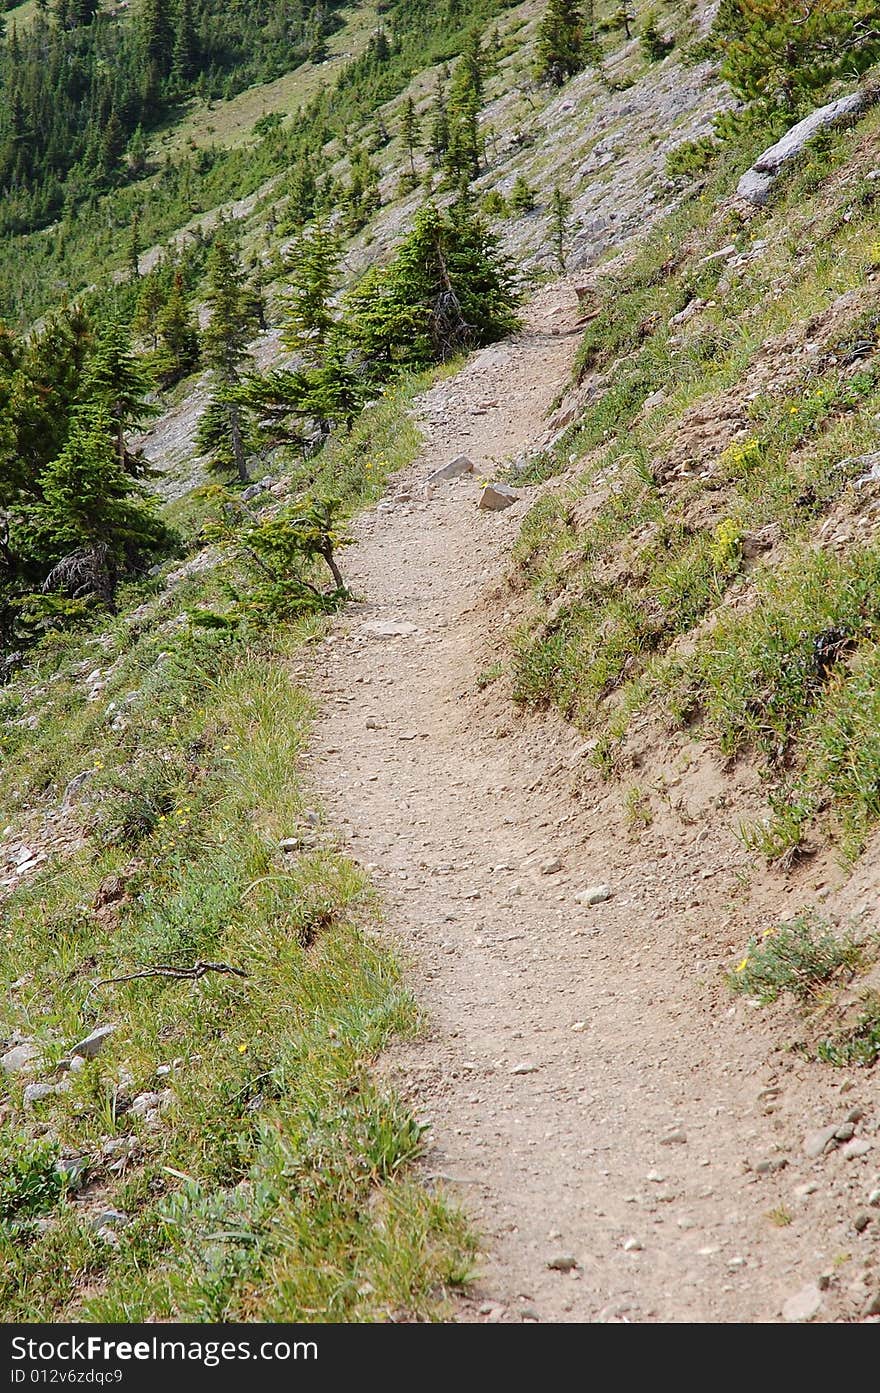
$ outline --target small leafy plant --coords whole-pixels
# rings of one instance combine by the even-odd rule
[[[836,979],[851,977],[864,960],[864,946],[849,934],[839,937],[815,914],[805,913],[790,921],[764,931],[760,938],[752,938],[742,959],[728,976],[728,984],[735,993],[756,997],[764,1003],[774,1002],[783,992],[791,992],[801,1003],[813,999],[818,988]]]

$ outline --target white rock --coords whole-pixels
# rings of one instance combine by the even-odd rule
[[[833,1124],[826,1127],[812,1132],[805,1137],[803,1144],[804,1154],[811,1159],[815,1159],[823,1155],[827,1151],[834,1150],[837,1144],[836,1135],[837,1126]]]
[[[868,1154],[872,1149],[872,1142],[863,1138],[856,1138],[846,1143],[841,1149],[842,1155],[847,1160],[859,1158]]]
[[[432,472],[425,481],[426,485],[430,485],[463,476],[475,472],[475,467],[472,461],[462,453],[445,465]]]
[[[821,130],[864,110],[870,100],[867,93],[860,89],[818,109],[790,128],[781,139],[764,151],[740,180],[737,190],[737,195],[758,206],[766,203],[773,183],[784,166],[802,153],[809,141]]]
[[[783,1319],[787,1322],[796,1323],[801,1323],[809,1321],[818,1313],[822,1305],[822,1293],[814,1283],[804,1287],[785,1301],[782,1308]]]
[[[0,1057],[0,1067],[6,1074],[27,1073],[42,1051],[32,1042],[26,1041],[12,1047]]]
[[[602,884],[588,887],[574,895],[576,902],[586,906],[593,906],[605,902],[612,898],[612,891],[608,885]]]
[[[114,1031],[116,1027],[111,1024],[98,1027],[87,1036],[72,1047],[70,1052],[72,1056],[79,1056],[86,1059],[93,1058],[101,1051],[107,1039]]]

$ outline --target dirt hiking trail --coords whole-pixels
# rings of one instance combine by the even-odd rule
[[[606,786],[573,800],[571,770],[584,764],[581,738],[554,718],[525,717],[475,679],[503,654],[506,619],[496,595],[518,528],[537,491],[501,514],[478,512],[476,477],[438,485],[427,501],[422,487],[429,472],[464,451],[486,473],[541,439],[549,406],[567,379],[577,344],[575,295],[562,283],[537,296],[521,333],[474,356],[456,376],[436,385],[420,402],[425,451],[356,527],[357,544],[345,553],[347,579],[358,596],[322,647],[313,673],[323,711],[309,760],[310,778],[356,859],[368,867],[384,899],[388,932],[402,948],[412,985],[430,1019],[427,1039],[395,1051],[384,1067],[431,1127],[427,1170],[453,1189],[483,1237],[476,1289],[459,1310],[459,1319],[495,1321],[765,1321],[852,1318],[864,1314],[870,1251],[851,1222],[880,1163],[880,1150],[860,1157],[804,1154],[805,1135],[853,1116],[856,1136],[877,1127],[850,1077],[783,1053],[717,983],[730,938],[718,939],[719,908],[745,858],[733,841],[693,828],[677,837],[652,832],[633,846],[609,818]],[[612,899],[589,907],[574,897],[599,883],[611,887]]]

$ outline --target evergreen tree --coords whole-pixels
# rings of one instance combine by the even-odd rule
[[[536,205],[535,194],[521,173],[516,179],[509,198],[509,206],[513,211],[521,214],[532,211]]]
[[[438,73],[436,81],[435,95],[432,111],[429,148],[435,167],[440,167],[449,145],[449,121],[446,107],[445,90],[442,74]]]
[[[571,198],[557,186],[554,190],[549,207],[549,214],[554,253],[558,269],[563,274],[566,269],[567,259],[566,248],[571,208]]]
[[[160,77],[166,77],[170,71],[175,44],[175,37],[170,10],[169,0],[141,0],[139,23],[141,47],[146,65],[154,68]]]
[[[121,569],[131,570],[145,557],[153,556],[167,545],[170,535],[148,507],[138,486],[120,465],[111,440],[112,421],[100,408],[88,408],[74,417],[66,444],[56,459],[48,464],[40,477],[40,499],[26,518],[23,550],[51,569],[45,583],[47,589],[66,589],[72,593],[92,593],[111,603]]]
[[[372,377],[382,380],[401,368],[417,368],[446,360],[465,349],[495,341],[516,327],[514,282],[511,265],[500,255],[496,241],[483,222],[461,201],[450,214],[429,203],[418,212],[412,230],[389,265],[369,271],[345,300],[345,323],[350,340]]]
[[[82,389],[83,401],[98,408],[112,425],[112,437],[119,467],[131,473],[137,473],[136,461],[128,454],[125,444],[126,430],[141,423],[157,410],[150,400],[153,383],[142,363],[132,351],[128,334],[119,321],[111,321],[102,334],[88,362]]]
[[[582,10],[578,0],[550,0],[537,33],[537,70],[539,78],[560,87],[584,67],[584,32]]]
[[[228,232],[224,230],[215,240],[208,260],[208,287],[206,298],[210,313],[209,322],[203,336],[204,359],[212,370],[218,391],[213,406],[218,420],[222,420],[229,449],[228,457],[242,482],[250,482],[246,461],[244,425],[241,406],[234,396],[233,389],[241,382],[242,370],[249,356],[247,348],[250,325],[247,311],[244,272]],[[226,456],[221,452],[219,462],[224,464]]]
[[[137,339],[148,341],[153,353],[158,348],[158,317],[165,303],[165,296],[159,277],[154,273],[142,278],[141,285],[132,322],[132,332]]]
[[[126,258],[129,276],[132,281],[137,281],[140,276],[140,258],[142,250],[140,231],[140,222],[139,215],[136,211],[132,218]]]
[[[413,99],[410,95],[405,103],[400,132],[409,161],[412,180],[416,181],[415,152],[421,142],[421,138],[418,119]]]
[[[285,347],[301,356],[308,365],[315,367],[321,364],[335,321],[331,300],[338,285],[341,244],[323,222],[319,222],[300,236],[285,256],[284,267],[291,283],[282,300],[284,315],[282,341]]]
[[[118,174],[126,143],[124,128],[117,112],[113,109],[101,136],[99,160],[101,171],[105,179],[111,180]]]
[[[443,161],[447,182],[454,187],[478,177],[483,149],[479,133],[479,117],[483,88],[483,65],[479,34],[475,30],[470,33],[467,46],[456,67],[450,88],[447,110],[448,116],[448,141]]]
[[[707,47],[720,62],[722,76],[742,99],[770,108],[778,105],[789,111],[814,105],[816,96],[836,77],[859,75],[880,60],[880,32],[876,0],[823,0],[822,4],[805,5],[799,0],[721,0]]]
[[[156,370],[164,387],[168,387],[183,378],[197,366],[199,355],[199,335],[185,291],[182,276],[178,270],[175,274],[171,290],[165,303],[158,313],[156,326],[160,344],[156,357]]]
[[[199,55],[198,42],[194,17],[193,0],[181,0],[178,6],[172,54],[172,72],[177,82],[186,83],[191,79],[197,70]]]
[[[288,180],[288,199],[286,211],[285,225],[292,230],[297,231],[309,221],[315,212],[317,193],[317,186],[312,159],[302,157],[295,164]]]

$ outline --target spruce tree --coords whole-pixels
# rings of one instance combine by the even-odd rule
[[[482,101],[483,85],[483,62],[478,31],[473,30],[453,75],[447,107],[448,119],[448,141],[443,161],[448,185],[458,187],[463,180],[469,181],[479,177],[482,145],[479,133],[479,113]]]
[[[341,243],[324,222],[318,222],[300,236],[285,256],[283,265],[291,283],[282,300],[284,314],[282,341],[285,347],[301,356],[308,365],[315,367],[321,364],[335,321],[332,305],[332,297],[338,286]]]
[[[435,168],[440,167],[449,145],[449,121],[446,105],[445,88],[442,74],[438,73],[436,81],[435,94],[432,110],[429,147]]]
[[[172,54],[172,74],[181,83],[187,83],[195,74],[198,62],[198,42],[194,19],[193,0],[181,0],[178,6]]]
[[[113,442],[119,467],[131,473],[138,472],[136,462],[126,451],[125,432],[155,414],[156,408],[150,399],[153,383],[143,364],[132,351],[128,333],[118,321],[111,321],[104,330],[89,359],[82,387],[82,398],[85,403],[97,408],[111,424]]]
[[[469,210],[469,199],[460,200],[452,212],[443,212],[430,202],[417,213],[412,230],[388,265],[370,270],[345,300],[344,318],[348,336],[371,376],[381,381],[402,368],[419,368],[449,359],[465,349],[495,341],[516,327],[514,273],[485,224]]]
[[[561,273],[565,273],[567,261],[566,247],[572,201],[558,186],[554,188],[549,207],[549,215],[554,254],[558,268]]]
[[[241,481],[250,482],[246,461],[244,425],[241,406],[234,396],[234,389],[240,384],[243,368],[249,357],[247,346],[250,327],[247,309],[244,272],[228,231],[224,230],[215,240],[208,261],[208,286],[206,298],[211,317],[203,336],[203,349],[205,361],[213,372],[217,393],[212,404],[217,419],[223,422],[231,460]]]
[[[402,140],[409,160],[411,177],[416,181],[415,152],[421,142],[421,138],[418,119],[413,98],[409,96],[405,104],[402,118],[401,129]]]
[[[584,67],[584,30],[582,8],[578,0],[550,0],[537,33],[537,72],[540,79],[561,86]]]
[[[119,577],[165,549],[171,537],[148,505],[139,485],[120,466],[111,440],[112,422],[100,408],[84,408],[74,418],[63,450],[40,474],[40,499],[23,520],[21,546],[26,558],[41,565],[47,590],[64,590],[78,598],[92,595],[112,604]]]
[[[199,335],[184,287],[181,272],[176,272],[168,298],[158,313],[156,327],[160,343],[156,355],[156,370],[164,387],[171,386],[192,371],[198,363],[199,353]]]
[[[161,77],[167,76],[170,71],[175,43],[169,0],[141,0],[139,19],[140,40],[142,52],[147,65],[153,67]]]

